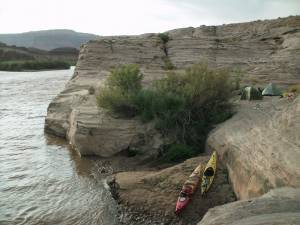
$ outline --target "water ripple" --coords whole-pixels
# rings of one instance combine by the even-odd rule
[[[65,143],[55,139],[50,141],[44,136],[43,126],[48,104],[53,97],[62,90],[66,82],[72,74],[72,70],[64,71],[26,72],[21,73],[11,72],[0,72],[0,150],[0,225],[13,225],[17,224],[36,225],[48,225],[52,224],[69,225],[97,224],[106,225],[116,224],[116,208],[102,183],[90,176],[94,161],[87,159],[80,159]]]

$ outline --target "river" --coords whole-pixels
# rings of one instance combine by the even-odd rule
[[[44,131],[44,122],[48,105],[53,98],[60,92],[73,73],[73,69],[68,70],[35,72],[0,72],[0,225],[18,224],[35,225],[46,225],[50,224],[69,225],[83,224],[88,225],[98,224],[103,225],[111,225],[116,224],[117,209],[108,192],[104,187],[103,180],[97,177],[97,158],[81,158],[63,141],[56,138],[45,136]]]

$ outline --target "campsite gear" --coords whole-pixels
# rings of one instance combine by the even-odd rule
[[[176,204],[175,214],[176,212],[177,216],[189,203],[191,199],[192,194],[194,193],[199,183],[200,183],[201,175],[203,168],[202,164],[199,164],[189,177],[184,184],[182,188]]]
[[[242,89],[241,98],[241,100],[261,100],[263,98],[261,92],[255,88],[253,87],[246,87]]]
[[[282,91],[273,83],[269,83],[265,89],[263,90],[262,95],[265,96],[282,96]]]
[[[216,170],[217,156],[216,152],[213,152],[213,153],[204,170],[202,180],[201,189],[201,193],[202,195],[209,190],[210,187],[212,183],[215,176]]]
[[[292,91],[291,93],[288,93],[287,97],[288,101],[293,101],[295,97],[295,95]]]

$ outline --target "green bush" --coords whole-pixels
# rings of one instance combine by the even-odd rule
[[[108,78],[107,82],[107,86],[119,89],[124,95],[137,93],[137,92],[141,90],[142,85],[141,84],[142,78],[143,80],[143,75],[140,71],[139,66],[134,64],[129,64],[131,65],[126,65],[116,68],[111,71],[111,75]]]
[[[165,45],[170,39],[167,33],[159,33],[158,36]]]
[[[167,162],[178,162],[192,157],[196,155],[197,152],[190,146],[189,146],[182,144],[173,144],[167,148],[167,150],[163,157],[163,160]]]
[[[132,102],[133,97],[137,95],[141,89],[142,85],[141,84],[143,77],[140,71],[138,65],[127,65],[116,68],[112,70],[110,76],[109,76],[105,85],[100,91],[100,93],[97,97],[98,106],[108,109],[113,112],[120,114],[127,117],[131,117],[136,115],[137,110],[135,106]]]
[[[142,76],[135,65],[131,70],[132,65],[119,68],[113,71],[108,79],[107,85],[100,92],[98,99],[99,106],[103,107],[115,112],[128,116],[139,115],[143,122],[154,121],[157,129],[164,135],[175,137],[177,142],[189,146],[188,150],[181,152],[178,146],[174,150],[167,151],[167,158],[174,160],[180,158],[190,157],[191,153],[190,149],[198,149],[198,152],[204,151],[204,147],[207,134],[214,125],[227,119],[232,115],[231,106],[228,101],[231,93],[232,85],[230,80],[228,71],[222,70],[211,70],[205,65],[196,65],[186,70],[186,73],[170,73],[163,79],[154,82],[151,86],[143,90],[141,86]],[[182,152],[183,156],[179,156]]]
[[[229,79],[228,71],[218,70],[210,70],[206,65],[195,65],[182,74],[174,73],[169,73],[166,78],[155,82],[151,88],[141,91],[134,99],[134,104],[143,121],[155,120],[156,128],[166,135],[170,134],[175,135],[180,143],[184,143],[191,146],[197,146],[197,149],[204,149],[205,140],[207,134],[214,124],[224,121],[232,115],[231,106],[228,102],[231,92],[231,83]]]
[[[142,120],[146,122],[154,119],[159,120],[165,120],[166,124],[169,120],[172,124],[172,115],[173,115],[184,109],[185,102],[184,98],[179,96],[171,91],[167,92],[162,92],[158,89],[153,88],[151,89],[146,89],[141,91],[137,94],[133,100],[134,105],[135,105]]]
[[[143,153],[138,149],[132,148],[134,149],[129,148],[128,150],[127,148],[127,157],[135,157],[136,155],[140,155]]]
[[[132,105],[130,97],[131,96],[125,95],[117,88],[113,88],[105,87],[103,88],[102,88],[97,98],[98,105],[103,108],[105,108],[114,113],[116,113],[126,117],[132,117],[136,115],[136,111],[137,111],[134,105]]]
[[[287,90],[288,92],[292,92],[298,94],[300,93],[300,84],[297,84],[289,86]]]
[[[165,56],[164,58],[163,56],[163,63],[164,61],[163,69],[166,70],[171,70],[175,69],[175,67],[171,61],[169,57]]]

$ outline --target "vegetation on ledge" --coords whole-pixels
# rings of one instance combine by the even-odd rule
[[[29,61],[10,61],[0,62],[0,70],[3,71],[26,71],[45,70],[49,70],[64,69],[68,69],[70,68],[70,64],[66,62],[62,61],[39,61],[31,60]]]
[[[231,106],[228,101],[232,90],[232,84],[229,78],[229,72],[222,70],[211,70],[205,65],[196,65],[186,70],[186,73],[170,73],[163,79],[157,81],[147,88],[142,88],[141,82],[143,77],[137,65],[126,65],[113,70],[107,81],[106,86],[100,90],[100,93],[97,98],[99,106],[125,117],[139,116],[143,122],[154,121],[157,129],[164,135],[172,137],[177,141],[172,145],[166,147],[163,159],[169,161],[179,161],[196,155],[204,150],[204,146],[207,134],[212,129],[213,125],[224,121],[232,115]]]

